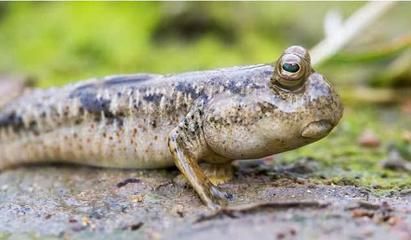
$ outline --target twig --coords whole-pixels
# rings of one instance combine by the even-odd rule
[[[387,68],[394,68],[394,72],[403,72],[405,67],[407,71],[410,62],[411,50],[411,34],[407,34],[397,38],[392,41],[373,45],[372,48],[368,48],[365,50],[347,53],[341,52],[337,53],[329,59],[327,60],[327,64],[335,62],[336,63],[349,63],[353,64],[364,63],[379,61],[399,55]],[[402,68],[398,71],[397,68]]]
[[[126,186],[127,184],[134,183],[140,183],[141,181],[140,179],[132,178],[127,178],[129,179],[125,179],[125,180],[116,184],[117,188],[120,188]]]
[[[296,201],[294,202],[269,202],[252,204],[242,205],[237,206],[233,207],[223,208],[209,215],[204,215],[199,217],[195,222],[196,223],[207,221],[224,217],[234,218],[238,218],[240,215],[251,214],[259,211],[263,211],[269,209],[275,209],[280,210],[278,209],[301,208],[324,208],[329,206],[331,204],[315,201]]]
[[[314,47],[310,51],[312,59],[312,65],[319,65],[334,55],[346,45],[354,38],[364,31],[365,28],[372,24],[375,20],[381,16],[389,9],[393,6],[395,2],[385,1],[383,2],[370,2],[368,3],[357,11],[348,19],[342,24],[338,30],[332,31],[332,34],[329,32],[328,36]]]

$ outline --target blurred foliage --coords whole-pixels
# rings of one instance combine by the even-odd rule
[[[121,73],[144,72],[178,72],[252,63],[273,62],[285,47],[296,43],[310,48],[323,38],[323,18],[329,9],[338,9],[347,17],[364,3],[352,2],[348,3],[250,2],[233,3],[223,2],[206,2],[198,3],[176,2],[142,2],[116,3],[112,2],[50,3],[4,3],[0,5],[0,71],[31,75],[39,80],[39,85],[44,87],[64,84],[69,81],[76,81],[91,77]],[[371,79],[375,86],[389,86],[387,76],[375,79],[375,68],[368,66],[370,61],[387,63],[409,46],[409,42],[398,44],[393,44],[383,50],[378,47],[367,52],[363,49],[358,53],[354,42],[354,55],[350,55],[350,51],[337,56],[321,68],[333,80],[349,84],[360,79]],[[411,9],[411,4],[401,3],[402,7],[397,7],[393,10],[365,36],[357,40],[361,48],[375,42],[389,42],[397,37],[411,34],[408,24],[408,13]],[[351,65],[355,63],[368,65],[360,68]],[[356,77],[351,77],[346,71],[352,71]],[[364,77],[364,67],[368,71]],[[379,31],[382,27],[386,31]]]
[[[29,74],[39,79],[41,86],[61,85],[69,81],[110,74],[132,72],[175,72],[263,62],[272,62],[285,47],[292,44],[300,44],[311,47],[322,38],[322,19],[327,10],[334,5],[329,3],[315,4],[289,3],[183,3],[138,2],[128,3],[83,3],[0,3],[0,71]],[[340,3],[341,7],[347,15],[362,4],[359,3]],[[308,12],[310,17],[305,17]]]

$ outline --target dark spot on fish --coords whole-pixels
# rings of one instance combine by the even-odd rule
[[[116,121],[120,127],[123,126],[123,122],[122,118],[124,118],[124,114],[122,113],[115,114],[110,111],[110,107],[111,101],[110,99],[105,99],[102,97],[97,97],[97,88],[93,85],[88,85],[87,87],[83,86],[73,91],[70,95],[71,98],[79,98],[81,105],[79,109],[81,115],[83,115],[83,112],[86,111],[89,113],[94,114],[94,120],[97,122],[101,120],[101,113],[103,113],[105,118],[108,120],[108,123],[113,123]]]
[[[186,82],[178,82],[175,86],[175,90],[176,90],[183,93],[184,94],[188,94],[192,99],[196,99],[204,94],[204,90],[203,88],[197,89],[196,88],[193,84]]]
[[[91,113],[99,113],[103,111],[109,111],[110,100],[105,99],[101,98],[97,98],[97,89],[95,85],[93,84],[86,84],[75,89],[69,96],[71,98],[77,98],[79,99],[83,109]]]
[[[231,80],[233,81],[229,81],[226,87],[227,87],[228,90],[232,93],[237,94],[241,93],[242,89],[244,89],[244,87],[246,84],[247,83],[237,85],[237,83],[242,83],[240,82],[235,81]]]
[[[31,129],[35,128],[37,126],[37,122],[33,120],[29,122],[28,128]]]
[[[150,123],[153,128],[156,128],[157,124],[156,120],[152,120]]]
[[[0,127],[7,128],[5,127],[10,127],[15,131],[17,131],[23,128],[24,128],[24,123],[22,117],[15,113],[16,112],[11,112],[11,113],[3,115],[4,114],[0,115]]]
[[[107,115],[112,115],[112,114],[109,109],[111,101],[109,99],[97,98],[96,94],[92,92],[85,92],[79,96],[79,98],[83,108],[87,111],[91,113],[97,113],[104,112],[106,116]]]
[[[122,117],[116,117],[115,120],[117,122],[117,126],[121,128],[122,127],[123,127],[124,122]]]
[[[30,122],[27,128],[26,129],[26,130],[31,132],[36,136],[40,135],[40,133],[37,126],[37,122],[35,121],[30,121]]]
[[[161,93],[154,93],[152,94],[151,94],[143,96],[143,99],[149,102],[152,102],[157,104],[160,103],[161,100],[164,95]]]
[[[273,75],[273,70],[271,69],[272,70],[267,70],[263,71],[263,75],[267,75],[265,76],[270,77]]]
[[[278,107],[274,105],[267,102],[259,102],[261,103],[257,103],[257,104],[259,107],[262,114],[265,114],[271,112]]]
[[[84,115],[85,109],[83,107],[79,107],[78,111],[79,113],[79,115]]]
[[[134,84],[141,83],[150,79],[154,77],[153,76],[148,74],[136,74],[138,75],[119,76],[115,76],[108,79],[104,81],[104,86],[109,86],[125,84]]]
[[[259,85],[252,81],[252,79],[247,78],[247,79],[240,81],[232,80],[228,82],[229,83],[225,85],[225,88],[232,93],[237,94],[243,95],[242,90],[247,88],[258,89],[264,88],[264,86]]]

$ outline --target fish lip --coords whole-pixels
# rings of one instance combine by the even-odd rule
[[[332,130],[333,126],[333,124],[328,120],[317,120],[319,121],[314,121],[305,126],[301,133],[301,136],[305,138],[316,139],[322,138],[323,137],[327,135]]]

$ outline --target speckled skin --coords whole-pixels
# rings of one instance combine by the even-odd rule
[[[232,196],[220,191],[205,175],[198,165],[199,160],[224,165],[236,159],[254,159],[293,149],[315,141],[327,135],[338,122],[342,115],[342,106],[337,94],[323,76],[313,71],[309,64],[309,56],[305,49],[295,46],[287,49],[275,65],[265,64],[171,75],[141,74],[106,77],[56,89],[34,90],[10,102],[0,110],[0,169],[24,163],[49,162],[60,161],[107,167],[147,169],[176,165],[185,176],[204,202],[211,208],[216,208]],[[280,68],[285,61],[297,62],[300,67],[299,75],[289,75]]]

